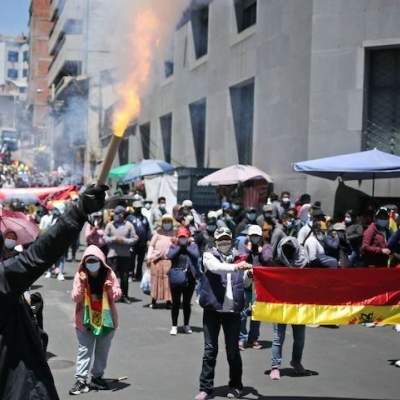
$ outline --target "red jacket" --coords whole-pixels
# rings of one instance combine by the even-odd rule
[[[362,248],[363,260],[367,267],[368,266],[387,267],[388,261],[388,256],[382,253],[382,249],[387,248],[387,240],[384,232],[380,231],[376,226],[375,223],[371,223],[365,231],[363,237]]]

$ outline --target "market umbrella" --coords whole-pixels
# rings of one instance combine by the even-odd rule
[[[237,164],[232,166],[221,169],[205,177],[198,182],[198,186],[221,186],[234,185],[242,183],[250,180],[257,179],[263,179],[272,184],[273,179],[266,173],[259,169],[253,166]]]
[[[35,241],[39,234],[39,226],[33,222],[29,220],[27,216],[21,212],[17,212],[0,209],[0,230],[2,234],[8,231],[13,231],[18,235],[17,244],[24,245],[29,244]]]
[[[129,170],[135,166],[135,164],[131,163],[123,165],[122,165],[111,170],[109,173],[108,177],[111,179],[118,180],[124,177]]]
[[[173,171],[174,167],[170,164],[164,161],[160,160],[143,160],[137,164],[127,172],[125,176],[121,180],[122,183],[129,183],[138,179],[144,176],[154,175],[167,173]]]
[[[293,166],[294,171],[318,177],[334,180],[340,177],[342,181],[357,180],[373,179],[373,196],[374,194],[374,183],[375,179],[381,179],[396,178],[400,177],[400,157],[374,149],[372,150],[340,155],[318,159],[294,163]]]

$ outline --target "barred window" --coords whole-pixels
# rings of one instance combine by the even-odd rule
[[[365,82],[366,86],[364,105],[363,149],[379,148],[381,150],[397,154],[400,154],[400,48],[386,48],[384,49],[371,49],[366,52],[366,78]]]

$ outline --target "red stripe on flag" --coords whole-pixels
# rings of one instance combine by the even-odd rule
[[[372,305],[376,306],[389,305],[400,305],[400,270],[380,268],[330,269],[317,269],[309,268],[301,269],[278,267],[260,267],[254,269],[256,296],[256,302],[298,304],[333,305]]]

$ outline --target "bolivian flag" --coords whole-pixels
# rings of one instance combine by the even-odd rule
[[[378,268],[331,269],[308,268],[301,269],[278,267],[254,268],[254,274],[256,298],[252,314],[254,320],[277,323],[298,324],[344,325],[365,323],[400,324],[400,270],[396,269]]]

